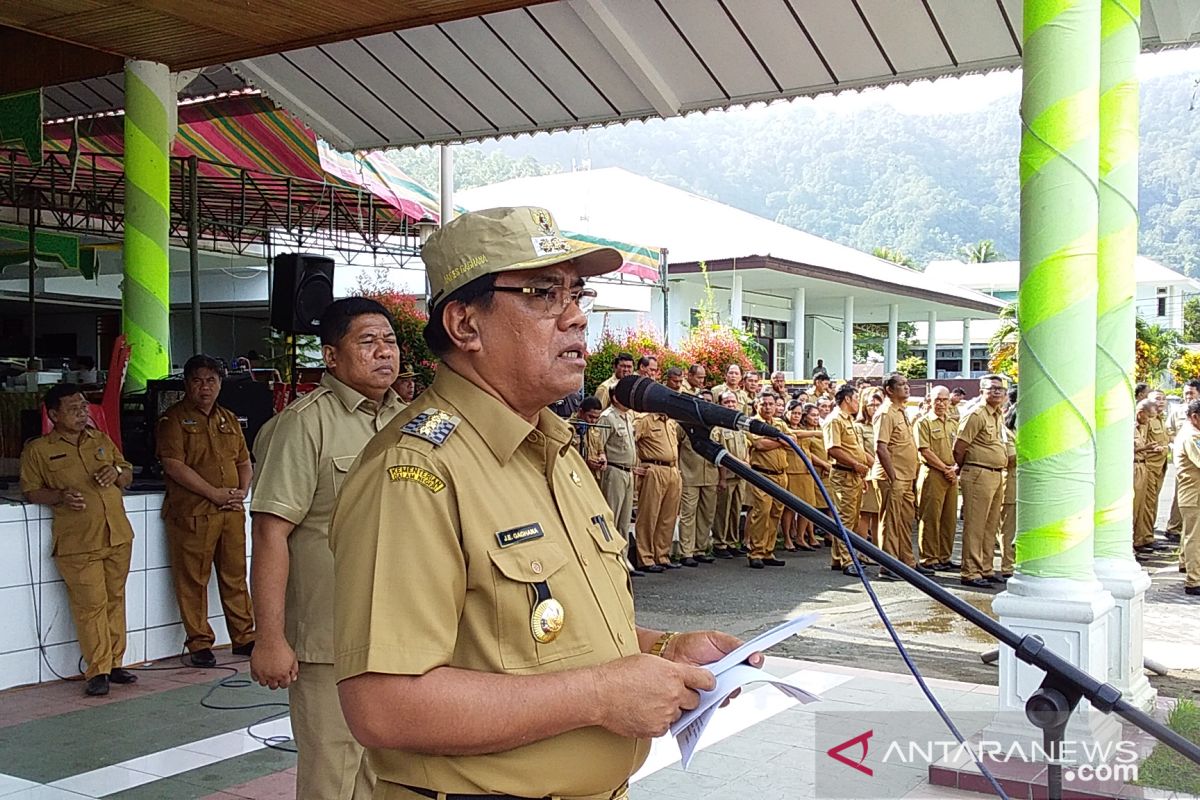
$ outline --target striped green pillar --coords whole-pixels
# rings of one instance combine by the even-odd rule
[[[1018,432],[1017,539],[1017,570],[1031,577],[1093,580],[1092,553],[1095,498],[1095,358],[1097,293],[1097,205],[1100,0],[1025,0],[1020,167],[1021,201],[1019,321],[1020,333],[1020,411]]]
[[[163,377],[170,372],[169,325],[169,148],[173,132],[170,120],[174,99],[168,67],[157,63],[131,60],[126,62],[124,78],[125,91],[124,152],[125,163],[124,268],[122,291],[123,331],[132,347],[126,386],[130,391],[144,388],[146,381]]]
[[[1134,431],[1133,375],[1135,356],[1135,285],[1134,265],[1137,249],[1138,216],[1137,212],[1138,96],[1136,62],[1140,47],[1140,0],[1101,0],[1101,28],[1099,132],[1099,215],[1096,385],[1096,465],[1095,558],[1132,559],[1133,467],[1129,447]]]

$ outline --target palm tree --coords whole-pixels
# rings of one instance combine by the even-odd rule
[[[961,248],[961,252],[966,258],[969,263],[987,263],[1000,261],[1003,257],[1001,253],[997,251],[992,240],[981,240],[975,243],[967,245]]]
[[[917,270],[917,265],[915,260],[897,249],[884,246],[873,248],[872,254],[877,258],[897,264],[913,270]]]
[[[1005,374],[1015,379],[1017,375],[1017,360],[1019,340],[1018,311],[1017,302],[1009,304],[1002,309],[999,315],[1002,324],[989,341],[990,354],[989,363],[989,368],[994,372]]]

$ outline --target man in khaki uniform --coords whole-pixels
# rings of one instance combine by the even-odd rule
[[[581,279],[617,268],[622,258],[610,248],[574,245],[560,236],[549,214],[539,208],[493,209],[459,216],[435,233],[422,250],[434,298],[425,337],[442,361],[421,409],[409,408],[369,443],[345,484],[330,533],[336,568],[337,668],[345,716],[380,774],[376,797],[385,800],[481,795],[523,797],[618,798],[649,750],[649,738],[662,732],[714,679],[701,667],[736,645],[734,638],[711,631],[678,635],[636,627],[622,542],[599,490],[587,479],[564,423],[544,407],[582,379],[586,314],[594,296]]]
[[[718,467],[695,452],[683,428],[677,425],[679,470],[681,475],[682,489],[679,517],[680,548],[682,556],[681,564],[686,567],[695,567],[702,563],[711,563],[715,560],[707,554],[712,542],[711,532],[715,516],[717,495]],[[712,441],[719,441],[718,429],[714,428],[711,433]]]
[[[947,413],[947,418],[955,425],[956,431],[961,421],[961,411],[960,406],[965,397],[965,391],[960,387],[955,387],[950,394],[950,402]]]
[[[980,589],[1005,582],[994,574],[994,554],[1004,490],[1004,471],[1008,463],[1008,457],[1002,409],[1006,392],[1003,377],[996,375],[986,375],[980,379],[980,391],[984,401],[973,408],[962,418],[954,446],[955,461],[959,468],[963,507],[962,561],[960,583]]]
[[[745,481],[726,468],[720,466],[718,474],[717,504],[714,523],[715,545],[713,553],[717,558],[733,559],[740,551],[742,537],[740,528],[741,512],[745,497]],[[743,462],[749,462],[749,442],[745,431],[720,428],[718,441],[733,457]],[[741,409],[741,405],[735,392],[727,391],[715,396],[720,406],[735,410]]]
[[[881,518],[881,549],[928,576],[934,571],[915,563],[912,548],[912,527],[915,516],[914,482],[917,476],[917,446],[905,411],[909,392],[908,379],[901,373],[892,373],[884,382],[885,399],[873,419],[877,459],[868,476],[874,484]],[[879,577],[892,580],[899,579],[896,575],[885,568],[881,568]]]
[[[1193,379],[1186,382],[1182,391],[1183,401],[1175,406],[1168,416],[1168,431],[1174,441],[1179,432],[1187,423],[1187,410],[1191,402],[1200,399],[1200,379]],[[1177,493],[1172,500],[1172,505],[1166,528],[1166,536],[1169,541],[1179,541],[1182,528],[1182,519],[1179,511]]]
[[[613,515],[616,534],[632,546],[634,540],[631,529],[635,491],[636,451],[634,425],[636,414],[623,405],[613,396],[609,407],[602,412],[595,430],[605,465],[600,475],[600,487]],[[645,573],[630,566],[630,574],[634,577],[642,577]]]
[[[1182,531],[1179,569],[1186,573],[1185,593],[1189,595],[1200,595],[1200,400],[1194,400],[1187,406],[1187,421],[1181,428],[1174,441],[1174,456],[1177,467],[1178,499],[1182,520]]]
[[[1014,385],[1008,389],[1008,404],[1004,413],[1005,431],[1005,443],[1007,462],[1004,477],[1004,488],[1000,527],[1001,577],[1006,580],[1012,577],[1015,568],[1017,454],[1015,444],[1017,416],[1016,418],[1017,389]]]
[[[243,506],[252,477],[250,457],[237,416],[216,403],[221,389],[221,364],[207,355],[195,355],[184,366],[185,399],[167,409],[156,426],[156,451],[166,475],[166,493],[162,510],[171,556],[172,577],[192,665],[205,668],[217,665],[211,649],[216,639],[208,620],[208,581],[215,565],[218,587],[234,654],[250,655],[254,644],[253,613],[246,580],[245,512]]]
[[[783,509],[783,504],[758,488],[752,487],[751,496],[751,508],[746,527],[746,536],[748,544],[748,567],[760,570],[766,566],[785,566],[786,562],[775,557],[774,550]],[[752,468],[780,486],[786,488],[787,445],[777,438],[748,435],[750,450],[749,463]],[[784,422],[776,417],[777,402],[772,395],[766,395],[759,399],[759,419],[788,433]]]
[[[400,354],[386,309],[368,298],[348,298],[331,304],[321,318],[322,352],[327,371],[317,389],[289,405],[275,419],[265,438],[261,432],[254,445],[259,471],[251,501],[253,550],[252,579],[257,639],[251,660],[252,677],[269,688],[288,688],[293,733],[297,744],[297,800],[359,800],[370,797],[375,777],[340,713],[333,669],[333,564],[327,536],[334,503],[347,472],[365,443],[402,409],[392,387]]]
[[[678,569],[680,565],[672,562],[669,557],[674,527],[679,513],[681,494],[681,478],[677,463],[678,457],[678,425],[664,414],[638,414],[634,427],[639,466],[644,471],[638,490],[638,511],[635,525],[637,550],[641,568],[649,573],[661,573],[668,569]]]
[[[771,376],[771,381],[767,391],[769,391],[777,398],[777,405],[781,403],[784,408],[791,398],[787,386],[785,373],[781,371],[776,371]]]
[[[1144,453],[1146,477],[1146,484],[1141,503],[1134,508],[1134,549],[1140,552],[1151,552],[1155,550],[1155,538],[1154,525],[1157,518],[1160,494],[1167,467],[1168,456],[1171,445],[1171,435],[1166,428],[1165,415],[1166,397],[1161,391],[1150,391],[1147,399],[1153,404],[1147,424],[1148,443],[1154,445]]]
[[[600,401],[603,408],[607,408],[611,403],[612,393],[620,379],[633,373],[634,365],[634,360],[632,355],[628,353],[620,353],[613,359],[613,374],[596,388],[595,395]]]
[[[1150,417],[1155,413],[1154,404],[1148,398],[1137,402],[1135,406],[1135,424],[1133,446],[1134,471],[1133,476],[1133,508],[1135,512],[1135,518],[1134,541],[1136,541],[1136,514],[1144,500],[1148,481],[1146,462],[1147,452],[1156,446],[1150,439],[1149,424]]]
[[[747,393],[743,385],[743,377],[741,367],[735,363],[731,363],[726,366],[724,376],[726,381],[713,387],[713,397],[719,399],[725,391],[731,391],[735,393],[738,399],[738,409],[744,413],[744,408],[751,404],[752,399]]]
[[[694,363],[687,369],[686,382],[680,391],[693,395],[697,395],[704,389],[707,376],[707,372],[705,366],[699,363]]]
[[[833,465],[830,481],[835,506],[844,527],[849,531],[854,531],[858,524],[866,477],[872,465],[872,460],[862,448],[862,440],[855,426],[854,419],[859,410],[858,390],[848,382],[834,393],[839,410],[827,419],[822,426],[825,446]],[[831,551],[831,570],[841,570],[845,575],[857,577],[858,573],[842,538],[835,535]]]
[[[400,402],[406,405],[414,400],[416,388],[415,381],[416,373],[411,363],[404,363],[401,367],[392,388],[395,391]]]
[[[132,468],[106,434],[88,426],[88,403],[76,384],[57,384],[48,391],[43,402],[54,427],[50,433],[30,441],[22,451],[20,462],[20,488],[27,502],[50,506],[53,512],[51,554],[64,581],[82,655],[87,665],[85,693],[92,696],[107,695],[110,683],[133,684],[138,676],[121,667],[126,645],[125,589],[130,563],[133,533],[123,506],[122,490],[132,482]]]
[[[936,570],[961,569],[951,559],[956,529],[958,502],[957,470],[953,450],[957,424],[947,419],[951,396],[946,386],[934,386],[930,392],[932,407],[916,424],[915,436],[922,465],[917,485],[918,542],[922,566]]]

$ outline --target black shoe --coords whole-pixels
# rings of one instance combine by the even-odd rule
[[[1166,540],[1170,542],[1177,543],[1181,542],[1181,534],[1177,532],[1167,531],[1165,535]]]
[[[720,549],[714,551],[714,557],[721,559],[733,559],[735,556],[734,552],[728,549]]]
[[[1013,577],[1014,573],[1010,572],[1001,573],[1001,578],[1006,581]]]
[[[899,581],[903,579],[900,576],[893,572],[885,568],[881,568],[879,572],[879,579],[890,581]]]
[[[961,563],[951,561],[941,562],[941,564],[935,568],[942,571],[961,571]]]
[[[762,563],[766,566],[777,567],[782,567],[787,565],[787,562],[773,557],[767,559],[763,559]]]
[[[189,657],[189,661],[192,666],[200,668],[211,668],[216,666],[217,661],[211,649],[206,648],[191,653]]]
[[[253,640],[241,645],[234,645],[231,649],[231,654],[242,656],[251,656],[255,643]]]
[[[935,569],[918,564],[913,567],[917,572],[923,575],[928,576],[932,576],[936,574]]]
[[[688,567],[699,567],[699,562],[694,558],[689,556],[682,559],[683,560],[679,563],[683,566]]]
[[[859,572],[855,565],[852,564],[840,569],[843,575],[854,577],[859,577]],[[832,569],[836,570],[839,568],[835,567]]]
[[[748,546],[744,545],[737,548],[737,552],[744,554],[748,554],[749,550]]]
[[[666,571],[665,567],[657,564],[653,564],[643,568],[644,573],[660,574]]]
[[[960,579],[960,583],[964,586],[975,588],[992,588],[993,584],[982,578],[977,579]]]
[[[1147,545],[1135,546],[1134,549],[1136,553],[1152,553],[1155,549],[1151,543]]]
[[[114,668],[109,675],[109,682],[121,685],[137,683],[139,677],[131,671],[123,668]]]
[[[748,562],[748,567],[754,569],[764,569],[765,567],[764,561],[760,559],[750,559]]]
[[[1200,595],[1200,586],[1194,586],[1192,587],[1185,587],[1184,590],[1186,594],[1191,595]]]
[[[1005,584],[1007,579],[1002,577],[998,577],[994,575],[989,575],[983,576],[984,580],[992,584]]]
[[[695,560],[700,563],[710,564],[715,562],[715,558],[704,554],[699,555],[695,556]]]
[[[667,563],[660,565],[666,569],[673,570],[682,568],[681,564],[674,562],[667,562]]]
[[[85,695],[90,696],[104,696],[109,694],[109,676],[105,674],[101,674],[95,676],[87,681],[85,688]]]

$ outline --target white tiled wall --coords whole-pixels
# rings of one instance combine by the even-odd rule
[[[80,654],[64,586],[51,555],[51,509],[45,506],[0,504],[0,563],[0,683],[0,689],[51,680],[79,673]],[[127,648],[124,663],[132,664],[182,653],[184,637],[169,568],[169,554],[161,515],[162,493],[127,495],[124,503],[135,534],[126,593]],[[218,644],[229,643],[214,576],[209,583],[209,616]],[[247,529],[247,564],[250,538]]]

